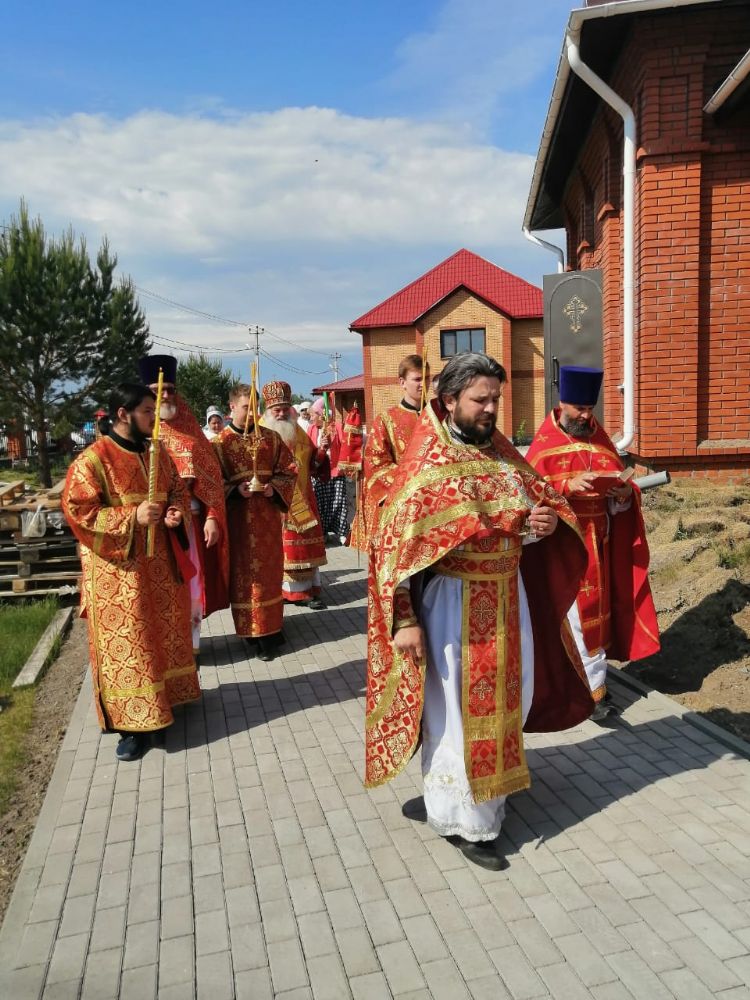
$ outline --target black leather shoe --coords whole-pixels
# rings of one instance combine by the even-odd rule
[[[594,709],[589,718],[596,723],[601,723],[609,719],[618,715],[619,713],[615,706],[602,701],[601,701],[596,704]]]
[[[406,818],[416,822],[427,822],[427,814],[423,796],[418,796],[405,802],[402,807],[402,815]]]
[[[470,842],[461,837],[449,838],[467,859],[483,869],[491,871],[504,871],[510,866],[506,858],[497,852],[497,839],[489,841]]]
[[[146,738],[144,734],[134,733],[128,733],[120,736],[120,740],[116,748],[116,756],[119,761],[128,762],[134,761],[140,759],[144,753],[146,748]]]
[[[314,597],[310,599],[308,606],[311,610],[323,610],[327,608],[327,605],[318,597]]]
[[[275,644],[270,639],[270,637],[262,637],[257,640],[258,644],[257,649],[257,658],[263,661],[270,661],[274,659],[275,652],[274,648]]]

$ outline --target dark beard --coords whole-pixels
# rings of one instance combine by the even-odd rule
[[[566,432],[572,436],[580,438],[586,438],[591,437],[594,433],[594,424],[586,418],[570,418],[560,421],[561,425]]]
[[[133,443],[142,447],[145,443],[151,439],[151,434],[142,432],[133,421],[129,427],[130,436]]]
[[[467,444],[480,445],[484,444],[491,440],[496,428],[494,423],[486,428],[480,428],[462,421],[460,422],[454,418],[453,423],[456,429],[459,431],[462,438]]]

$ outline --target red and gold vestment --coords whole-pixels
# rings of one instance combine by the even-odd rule
[[[399,583],[425,570],[460,575],[464,582],[462,650],[462,706],[466,773],[475,802],[486,801],[530,784],[523,751],[520,688],[517,573],[519,563],[529,602],[534,640],[534,699],[525,727],[528,731],[555,731],[577,724],[590,714],[594,704],[565,618],[585,565],[585,551],[570,506],[528,466],[505,438],[496,431],[489,449],[455,443],[444,422],[445,412],[437,401],[431,401],[420,419],[387,492],[371,547],[366,718],[366,785],[373,787],[400,773],[418,744],[424,697],[424,665],[400,654],[391,641],[394,628],[408,621],[408,609],[400,607],[396,594]],[[555,510],[561,520],[552,536],[520,548],[530,507],[541,502]]]
[[[173,549],[177,529],[167,529],[161,521],[155,528],[155,555],[146,557],[147,529],[136,522],[136,508],[148,498],[148,455],[119,444],[113,437],[104,436],[79,455],[68,470],[62,501],[65,517],[81,545],[82,573],[81,614],[88,619],[90,655],[95,702],[101,729],[125,732],[145,732],[163,729],[173,723],[172,706],[199,698],[200,688],[192,650],[189,591],[181,576]],[[190,518],[188,494],[166,449],[160,449],[156,500],[181,511],[185,520]]]
[[[257,476],[262,484],[272,484],[273,496],[269,498],[259,492],[244,498],[236,486],[252,479],[254,472],[252,428],[247,438],[230,424],[212,442],[219,460],[227,493],[227,516],[230,545],[230,604],[237,634],[246,637],[260,637],[281,631],[283,615],[282,583],[284,564],[282,537],[282,520],[292,501],[296,478],[296,469],[292,454],[277,433],[264,427],[258,429],[260,440],[255,461]]]
[[[363,479],[359,501],[356,537],[352,537],[352,545],[366,551],[368,540],[376,529],[380,507],[394,479],[397,466],[405,451],[420,417],[420,412],[402,402],[376,417],[368,434],[363,457]]]
[[[193,497],[199,501],[200,509],[194,513],[196,545],[201,564],[199,568],[203,584],[203,617],[228,606],[229,546],[225,502],[221,471],[215,451],[183,398],[177,393],[174,397],[178,412],[173,419],[161,422],[161,437],[173,458],[181,477],[188,482]],[[215,518],[220,534],[219,541],[209,549],[205,548],[204,533],[205,520],[210,517]]]
[[[607,497],[591,493],[568,493],[567,482],[583,472],[610,473],[622,471],[624,466],[610,438],[597,422],[592,437],[578,438],[567,434],[559,424],[559,411],[555,410],[548,415],[535,436],[526,459],[553,487],[566,497],[579,520],[586,544],[588,556],[586,571],[576,598],[586,648],[590,653],[603,648],[613,659],[634,661],[659,651],[658,625],[648,579],[649,552],[641,510],[639,489],[634,486],[630,508],[609,516]]]

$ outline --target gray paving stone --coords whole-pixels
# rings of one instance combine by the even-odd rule
[[[156,967],[158,961],[159,941],[159,920],[137,923],[131,923],[127,926],[123,964],[123,969],[133,969],[150,966]]]
[[[389,988],[395,996],[424,988],[426,984],[414,955],[407,941],[403,940],[396,942],[385,944],[377,948],[377,954],[388,983]]]
[[[134,968],[124,969],[121,978],[119,1000],[157,1000],[157,965]]]
[[[273,987],[276,994],[280,994],[286,991],[307,986],[309,982],[305,964],[300,946],[296,938],[292,938],[283,941],[269,942],[267,946]]]
[[[235,971],[235,990],[236,1000],[273,1000],[273,992],[271,984],[270,971],[268,967],[239,971]]]
[[[112,948],[89,956],[86,968],[81,996],[85,1000],[107,1000],[118,997],[119,991],[122,956],[122,948]]]
[[[351,978],[349,984],[353,994],[354,1000],[389,1000],[393,996],[389,989],[385,977],[382,973],[379,972]]]
[[[521,950],[517,945],[491,950],[489,954],[511,996],[519,1000],[526,1000],[547,995],[547,990],[543,983],[526,960]]]
[[[192,984],[194,980],[195,956],[195,941],[192,935],[185,936],[163,940],[160,945],[158,979],[160,996],[164,988],[178,986],[183,987],[187,984]]]
[[[231,958],[229,951],[224,951],[199,955],[196,960],[196,995],[199,1000],[234,1000],[234,977],[232,969]]]
[[[72,980],[79,982],[83,977],[88,949],[89,933],[82,933],[63,938],[59,938],[54,948],[46,979],[46,985],[63,983]]]

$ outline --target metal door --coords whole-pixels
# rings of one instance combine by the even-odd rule
[[[602,292],[602,272],[599,268],[548,275],[543,278],[544,312],[545,405],[547,413],[559,403],[559,365],[573,365],[603,368]],[[603,419],[603,400],[601,395],[595,411],[598,421]]]

